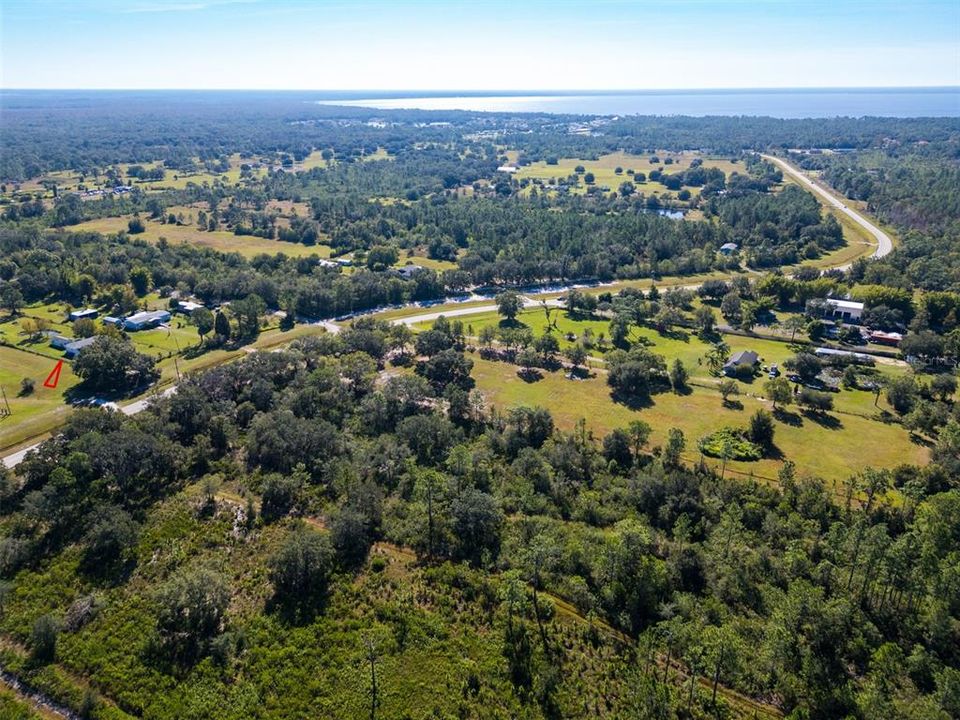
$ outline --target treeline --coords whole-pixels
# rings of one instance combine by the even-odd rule
[[[536,713],[560,712],[571,678],[551,674],[550,666],[569,662],[570,646],[557,635],[549,592],[623,631],[645,648],[636,657],[607,655],[607,711],[631,707],[631,692],[613,693],[614,679],[648,653],[677,662],[693,687],[699,675],[809,718],[948,717],[958,709],[960,607],[957,602],[960,496],[956,475],[939,466],[863,472],[842,485],[839,495],[786,462],[777,486],[724,479],[707,469],[684,466],[686,439],[674,429],[663,446],[649,447],[649,428],[638,422],[599,442],[581,425],[572,432],[559,431],[548,411],[534,407],[489,412],[471,388],[471,359],[462,352],[462,325],[439,321],[412,374],[380,374],[388,356],[406,364],[412,355],[409,329],[366,320],[339,334],[299,340],[289,350],[257,354],[180,383],[177,393],[135,417],[81,410],[3,485],[4,536],[0,542],[0,573],[14,582],[0,626],[31,647],[39,665],[58,657],[115,696],[150,702],[157,717],[174,716],[153,701],[178,690],[164,678],[179,676],[215,695],[237,682],[254,697],[270,690],[258,658],[279,642],[286,653],[303,653],[312,633],[257,632],[262,616],[295,628],[323,622],[328,592],[347,586],[377,540],[411,549],[428,568],[456,562],[485,574],[495,588],[465,597],[458,611],[500,634],[493,674],[478,668],[474,690],[503,677]],[[212,475],[238,480],[253,493],[234,522],[234,539],[290,522],[287,517],[322,518],[330,534],[318,538],[293,531],[275,550],[267,569],[234,582],[201,559],[218,545],[211,540],[172,560],[161,552],[162,573],[134,549],[158,533],[153,509],[171,495]],[[714,696],[667,682],[667,673],[644,674],[643,697],[658,699],[658,717],[697,717],[726,712]],[[205,489],[193,516],[163,526],[167,543],[214,522],[222,501]],[[91,582],[116,584],[90,622],[66,622]],[[99,640],[135,620],[145,650]],[[384,644],[380,652],[402,666],[405,649],[428,641],[415,635],[410,641]],[[53,601],[42,584],[47,565],[69,578]],[[231,603],[252,582],[271,603]],[[263,710],[270,718],[301,692],[292,690]],[[324,658],[316,673],[337,672],[339,657]],[[594,688],[581,687],[579,693],[600,699]],[[158,585],[143,591],[144,576]]]
[[[626,117],[606,123],[596,136],[570,135],[569,123],[591,118],[542,114],[479,113],[454,111],[382,110],[316,104],[318,96],[309,93],[132,91],[128,92],[34,91],[5,96],[3,111],[6,151],[0,159],[0,180],[21,181],[54,169],[88,170],[124,162],[141,163],[161,161],[168,170],[194,168],[195,157],[204,162],[239,153],[247,157],[280,152],[300,161],[313,150],[329,150],[340,159],[357,159],[381,146],[392,153],[424,143],[446,144],[480,132],[499,133],[509,146],[519,149],[528,160],[542,160],[552,156],[592,157],[620,148],[639,153],[660,148],[700,150],[731,154],[774,147],[867,148],[885,142],[947,144],[956,142],[957,120],[952,118],[847,118],[790,120],[744,117]]]

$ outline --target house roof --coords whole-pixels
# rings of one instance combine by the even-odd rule
[[[858,359],[869,359],[868,355],[851,351],[824,347],[817,347],[814,352],[817,356],[837,356],[852,357]]]
[[[69,354],[75,354],[85,347],[94,343],[99,337],[95,335],[75,341],[65,345],[64,350]]]
[[[411,264],[402,267],[397,270],[403,276],[408,278],[419,272],[424,270],[425,268],[419,265]]]
[[[165,310],[158,310],[154,311],[143,311],[130,316],[125,319],[125,323],[140,324],[159,321],[170,319],[170,313]]]
[[[725,365],[728,367],[746,364],[747,365],[756,365],[759,361],[759,357],[757,353],[753,351],[745,350],[736,353],[731,356]]]
[[[864,303],[846,300],[828,298],[826,301],[827,304],[835,308],[842,310],[858,310],[862,311],[864,308]]]

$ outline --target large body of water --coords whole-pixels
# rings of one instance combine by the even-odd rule
[[[768,116],[782,118],[813,118],[879,116],[894,117],[960,117],[960,87],[942,88],[731,90],[640,91],[615,93],[509,94],[410,94],[405,97],[395,93],[378,97],[321,100],[321,103],[390,109],[459,110],[505,112],[541,112],[567,114],[609,115]]]

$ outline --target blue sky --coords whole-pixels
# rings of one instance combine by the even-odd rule
[[[345,0],[0,0],[0,86],[10,88],[459,89],[613,89],[960,85],[960,0],[408,0],[353,2]]]

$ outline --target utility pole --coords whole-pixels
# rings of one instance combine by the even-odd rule
[[[0,386],[0,395],[2,395],[3,403],[4,407],[0,411],[0,415],[7,416],[13,415],[3,386]]]

